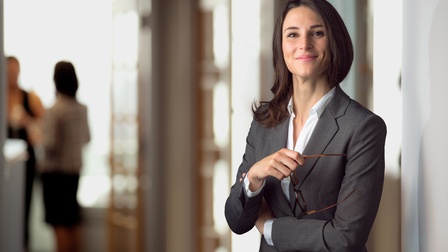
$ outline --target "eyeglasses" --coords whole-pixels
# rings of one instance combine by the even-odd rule
[[[293,186],[293,189],[295,193],[295,196],[297,204],[305,215],[308,215],[324,211],[332,208],[342,203],[348,199],[353,193],[356,189],[355,189],[348,194],[345,198],[340,201],[336,203],[320,209],[314,210],[308,210],[307,212],[307,205],[304,197],[300,189],[296,189],[296,185],[298,185],[298,179],[295,171],[293,171],[290,175],[290,180]],[[317,154],[313,155],[302,155],[305,159],[308,158],[328,157],[331,156],[346,156],[346,154]],[[303,202],[303,204],[300,203]],[[300,201],[299,199],[300,196]]]

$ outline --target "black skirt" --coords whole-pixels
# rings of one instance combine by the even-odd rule
[[[45,222],[54,226],[58,225],[67,226],[72,226],[77,224],[81,221],[80,208],[77,199],[78,184],[79,178],[79,174],[48,173],[41,174],[43,189],[43,195],[45,211]]]

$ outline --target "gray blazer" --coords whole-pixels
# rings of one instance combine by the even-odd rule
[[[383,186],[385,162],[384,157],[384,150],[386,134],[386,125],[382,119],[352,99],[337,85],[334,96],[324,111],[307,145],[302,154],[339,153],[347,155],[343,157],[324,157],[307,159],[304,165],[297,169],[298,185],[307,204],[307,210],[317,210],[342,201],[339,205],[324,211],[305,216],[297,202],[291,185],[289,201],[283,192],[280,181],[273,177],[267,178],[264,188],[259,195],[249,199],[244,191],[243,182],[239,181],[243,173],[247,173],[254,163],[286,146],[287,140],[289,118],[275,128],[265,128],[255,121],[252,122],[247,138],[245,152],[225,206],[225,215],[229,226],[234,233],[242,234],[251,230],[254,226],[263,196],[275,216],[272,231],[273,246],[268,245],[262,236],[259,251],[367,251],[365,245],[378,210]]]

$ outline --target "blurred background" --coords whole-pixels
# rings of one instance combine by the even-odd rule
[[[47,109],[54,101],[53,67],[58,60],[70,60],[76,68],[80,84],[77,98],[88,106],[92,140],[86,147],[78,197],[83,211],[83,251],[173,251],[224,252],[257,251],[260,237],[256,229],[239,237],[231,233],[224,218],[224,204],[244,152],[246,135],[252,118],[251,105],[253,101],[269,99],[273,77],[271,43],[274,23],[285,0],[42,0],[0,0],[3,18],[1,47],[4,55],[15,55],[21,63],[20,85],[25,89],[37,93]],[[437,99],[431,110],[429,92],[432,83],[442,87],[443,74],[429,79],[429,27],[439,28],[434,41],[446,41],[446,31],[440,26],[448,17],[432,20],[439,5],[445,6],[446,0],[430,0],[423,4],[417,1],[353,0],[331,0],[345,21],[355,46],[355,59],[350,74],[340,86],[351,96],[381,116],[386,122],[388,129],[386,148],[386,178],[380,210],[368,242],[369,251],[439,251],[447,245],[441,235],[446,227],[443,216],[448,204],[438,200],[448,190],[441,178],[447,178],[440,152],[448,135],[438,126],[446,124],[446,113],[435,117],[434,108],[446,105],[446,99]],[[35,179],[31,219],[31,251],[42,252],[54,251],[54,238],[43,218],[43,207],[40,180]],[[5,203],[19,202],[20,188],[13,187],[13,166],[8,154],[2,160],[0,187],[0,220],[12,219],[10,210]],[[1,130],[5,129],[5,95],[4,60],[1,60]],[[17,228],[2,225],[0,241],[18,242],[19,237],[13,235]],[[422,133],[429,118],[436,120],[426,139]],[[436,54],[447,55],[443,43],[434,43]],[[448,94],[446,89],[434,89],[436,94]],[[433,65],[446,65],[439,56]],[[1,144],[6,146],[6,136],[1,133]]]

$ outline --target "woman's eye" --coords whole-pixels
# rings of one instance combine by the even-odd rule
[[[312,35],[315,36],[320,37],[324,36],[324,32],[322,31],[315,31],[317,32],[313,32]]]
[[[292,38],[298,37],[298,34],[296,33],[291,33],[287,35],[287,37]]]

